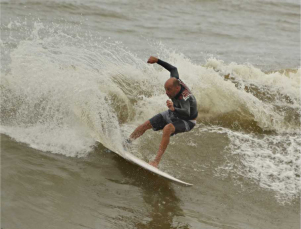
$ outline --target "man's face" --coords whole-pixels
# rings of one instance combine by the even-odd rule
[[[179,91],[179,87],[177,86],[172,85],[174,84],[169,84],[165,85],[165,87],[166,95],[171,99],[175,97]]]

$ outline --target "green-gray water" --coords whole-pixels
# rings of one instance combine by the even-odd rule
[[[150,229],[189,228],[300,228],[300,151],[301,147],[300,126],[300,3],[296,1],[180,1],[78,1],[70,0],[36,1],[1,1],[1,80],[0,84],[1,106],[1,229],[18,228],[73,228],[146,228]],[[193,187],[183,187],[156,176],[124,160],[112,151],[122,148],[121,142],[140,124],[154,115],[165,110],[166,95],[163,86],[170,74],[159,66],[145,63],[150,55],[155,55],[177,67],[181,78],[191,89],[197,99],[199,114],[196,127],[190,132],[173,136],[160,164],[160,169],[182,180],[192,183]],[[157,152],[162,133],[150,130],[134,143],[130,151],[138,157],[146,161],[152,160]]]

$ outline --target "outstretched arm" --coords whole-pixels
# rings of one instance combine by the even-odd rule
[[[156,63],[160,65],[170,72],[170,76],[179,79],[179,75],[176,67],[173,66],[168,63],[161,60],[155,57],[151,56],[148,60],[148,61],[146,62],[151,64]]]

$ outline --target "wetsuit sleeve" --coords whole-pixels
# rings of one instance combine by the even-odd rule
[[[185,102],[185,100],[181,100],[180,103],[181,108],[176,108],[175,106],[175,112],[178,113],[181,117],[186,118],[188,119],[190,116],[190,102],[188,98]]]
[[[161,65],[163,67],[170,72],[170,77],[174,77],[178,79],[179,79],[179,76],[177,68],[171,65],[170,64],[159,59],[158,58],[157,64]]]

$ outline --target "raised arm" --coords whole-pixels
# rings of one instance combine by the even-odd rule
[[[170,77],[174,77],[178,79],[179,79],[179,75],[176,67],[173,66],[168,63],[161,60],[155,57],[151,56],[148,60],[147,63],[154,64],[152,63],[156,63],[160,65],[170,72]]]

